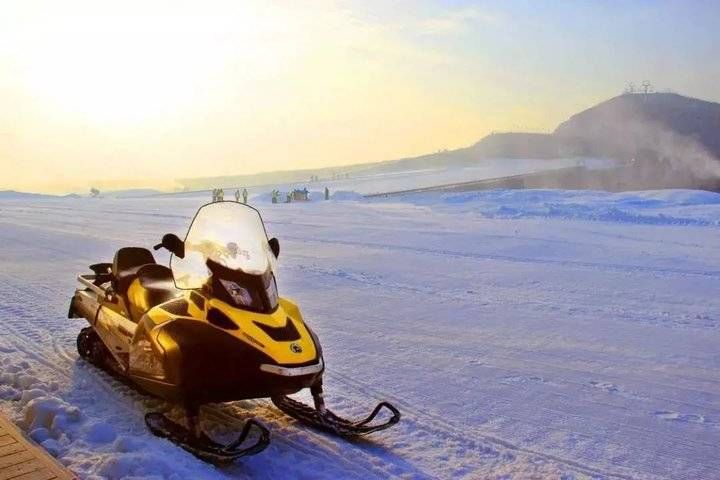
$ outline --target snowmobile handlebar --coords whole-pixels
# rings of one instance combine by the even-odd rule
[[[154,250],[159,250],[160,248],[164,248],[180,258],[184,258],[185,253],[184,242],[174,234],[169,233],[164,235],[160,243],[153,246]]]

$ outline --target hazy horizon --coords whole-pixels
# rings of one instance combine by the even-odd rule
[[[560,5],[536,2],[391,2],[321,1],[302,5],[273,2],[130,2],[114,5],[83,0],[59,3],[46,1],[0,2],[0,166],[3,172],[0,188],[51,193],[86,191],[92,185],[102,188],[171,188],[177,178],[251,174],[270,171],[329,167],[396,159],[469,146],[491,131],[549,132],[570,115],[620,93],[628,82],[652,81],[655,87],[711,101],[720,100],[719,65],[713,61],[720,35],[714,25],[720,5],[703,2],[586,2]]]

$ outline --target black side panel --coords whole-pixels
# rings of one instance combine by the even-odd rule
[[[205,298],[201,295],[194,291],[193,290],[190,294],[190,298],[193,303],[199,308],[197,309],[204,310],[205,308]]]
[[[160,308],[174,315],[181,316],[189,316],[188,307],[189,306],[187,301],[183,299],[179,299],[165,304]]]
[[[161,308],[167,312],[182,317],[188,317],[191,315],[188,311],[188,305],[187,301],[183,299],[180,299],[164,304]]]
[[[237,330],[238,328],[237,324],[221,311],[215,308],[211,308],[207,314],[207,321],[212,324],[220,328],[228,330]]]
[[[273,327],[262,324],[258,322],[252,322],[258,327],[271,337],[275,341],[294,341],[300,339],[301,337],[293,322],[287,317],[285,327]]]

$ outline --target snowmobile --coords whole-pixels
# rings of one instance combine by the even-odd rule
[[[276,238],[268,239],[260,213],[252,207],[236,202],[221,201],[205,205],[195,215],[184,240],[173,234],[165,234],[154,249],[164,248],[170,252],[170,268],[157,264],[150,250],[138,247],[126,247],[118,250],[112,263],[100,263],[89,266],[92,273],[78,275],[81,284],[72,297],[68,314],[69,318],[85,318],[90,325],[81,330],[77,339],[78,354],[93,364],[128,381],[143,391],[184,407],[185,422],[179,423],[158,412],[146,413],[145,420],[150,431],[175,443],[206,461],[222,463],[262,451],[269,443],[269,431],[256,419],[246,420],[236,440],[222,444],[210,438],[199,426],[200,407],[205,404],[269,397],[280,410],[303,423],[345,437],[354,437],[386,429],[400,421],[400,412],[391,404],[382,401],[364,420],[351,421],[338,416],[326,407],[323,395],[324,362],[319,339],[304,321],[297,304],[278,295],[276,273],[280,244]],[[309,406],[288,396],[308,388],[314,404]]]

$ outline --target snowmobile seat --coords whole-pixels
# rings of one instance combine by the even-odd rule
[[[175,287],[174,281],[171,270],[163,265],[153,264],[146,264],[138,269],[136,275],[137,279],[132,281],[127,291],[127,297],[129,304],[132,318],[137,321],[149,310],[155,306],[182,295],[181,291]]]
[[[112,266],[112,273],[115,280],[115,289],[118,294],[124,295],[132,282],[137,276],[138,270],[143,266],[149,264],[157,264],[150,250],[140,247],[125,247],[118,250],[115,255]]]
[[[167,291],[176,292],[174,280],[171,269],[165,266],[157,264],[148,264],[143,266],[138,270],[137,275],[141,285],[145,290],[156,292]]]

